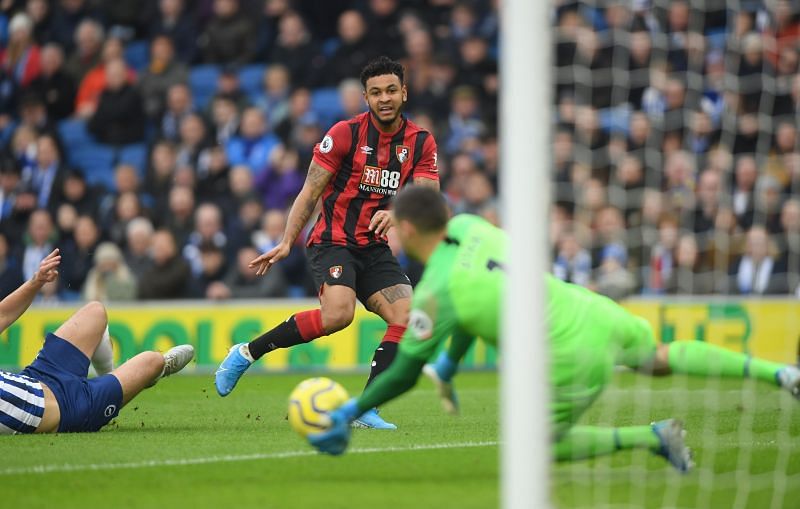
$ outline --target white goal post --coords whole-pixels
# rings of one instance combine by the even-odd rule
[[[545,333],[545,292],[543,275],[546,269],[548,255],[547,224],[550,199],[551,49],[550,2],[546,0],[503,0],[501,4],[500,123],[502,221],[511,238],[508,269],[509,274],[503,312],[501,370],[501,500],[503,509],[549,508],[549,467],[551,460],[549,432],[549,388],[547,343]]]

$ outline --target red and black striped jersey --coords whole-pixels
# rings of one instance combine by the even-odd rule
[[[365,112],[349,120],[339,122],[330,129],[314,150],[313,161],[334,175],[322,193],[322,210],[308,239],[308,245],[327,244],[362,246],[387,241],[369,232],[368,227],[375,212],[387,208],[392,198],[410,179],[419,178],[438,180],[436,142],[431,134],[406,118],[395,133],[384,133],[375,126],[369,113]]]

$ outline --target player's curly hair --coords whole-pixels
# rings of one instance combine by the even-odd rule
[[[403,220],[410,221],[421,233],[431,233],[444,230],[450,217],[448,206],[441,192],[430,187],[414,185],[410,185],[405,187],[398,193],[393,201],[393,212],[397,221]]]
[[[404,67],[397,61],[393,60],[386,56],[380,56],[368,63],[362,70],[360,76],[360,81],[365,89],[367,80],[373,77],[391,74],[396,75],[399,79],[401,84],[404,84]]]

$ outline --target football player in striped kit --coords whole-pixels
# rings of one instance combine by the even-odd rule
[[[144,389],[153,385],[161,378],[179,371],[194,357],[192,345],[178,345],[164,354],[151,351],[140,353],[113,370],[111,343],[108,333],[106,310],[101,302],[90,302],[77,311],[53,333],[47,334],[44,345],[33,362],[19,373],[0,372],[0,434],[97,431],[118,415],[120,409]],[[12,325],[28,308],[43,285],[56,280],[61,257],[57,248],[44,258],[34,276],[0,302],[0,333]],[[87,378],[90,361],[99,375],[91,379]]]

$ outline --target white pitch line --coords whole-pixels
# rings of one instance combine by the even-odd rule
[[[268,459],[280,459],[320,455],[316,451],[305,450],[303,451],[290,451],[270,453],[260,453],[241,455],[231,455],[176,459],[157,459],[144,461],[121,463],[41,465],[25,467],[13,467],[0,470],[0,476],[65,472],[96,471],[161,467],[168,466],[185,466],[215,463],[222,463],[248,461]],[[497,446],[497,441],[446,443],[421,445],[405,447],[357,448],[349,450],[346,454],[365,454],[467,448],[473,448]]]

